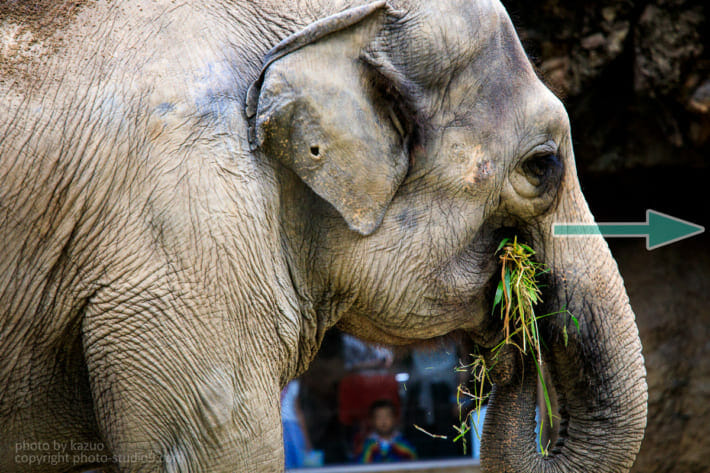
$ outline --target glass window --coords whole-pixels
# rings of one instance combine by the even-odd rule
[[[327,333],[320,352],[307,372],[300,378],[291,382],[282,392],[282,407],[287,468],[324,467],[373,463],[435,462],[468,465],[474,464],[479,455],[479,441],[470,424],[471,417],[478,421],[478,416],[468,416],[472,403],[464,396],[457,396],[458,385],[467,383],[467,372],[458,368],[465,357],[452,341],[434,342],[425,347],[391,349],[370,344],[337,330],[332,330]],[[467,432],[460,436],[457,427]]]

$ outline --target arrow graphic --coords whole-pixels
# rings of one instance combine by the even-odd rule
[[[607,237],[617,237],[634,238],[645,237],[647,250],[651,250],[704,232],[705,228],[687,221],[662,213],[650,209],[646,210],[646,222],[592,223],[594,224],[557,223],[553,224],[553,237],[577,237],[593,235],[601,235]]]

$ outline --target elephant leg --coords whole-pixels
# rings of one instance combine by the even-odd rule
[[[207,321],[191,324],[178,314],[141,307],[141,313],[118,309],[87,315],[82,328],[85,354],[96,416],[100,431],[122,472],[233,472],[236,464],[247,468],[242,471],[279,471],[284,463],[279,410],[279,387],[277,379],[263,367],[249,366],[258,350],[254,347],[230,345],[225,326],[218,330]]]

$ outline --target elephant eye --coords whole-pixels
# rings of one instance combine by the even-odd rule
[[[526,176],[531,183],[532,184],[537,187],[544,184],[546,180],[552,177],[561,170],[561,163],[559,158],[554,154],[541,154],[539,155],[535,155],[524,161],[523,166]]]
[[[555,196],[563,173],[563,164],[557,153],[557,147],[552,142],[539,147],[520,162],[514,172],[510,174],[511,183],[519,196],[528,199],[542,199],[549,202]]]

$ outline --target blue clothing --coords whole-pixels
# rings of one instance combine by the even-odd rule
[[[305,440],[299,424],[297,421],[283,420],[283,427],[284,448],[285,458],[285,464],[286,468],[298,468],[304,466],[304,462],[306,451]]]
[[[284,389],[281,395],[281,407],[285,460],[285,464],[286,468],[296,468],[303,467],[306,454],[306,447],[305,436],[300,424],[298,412],[299,412],[298,399],[300,384],[298,380],[292,380]]]
[[[473,412],[470,414],[471,428],[471,450],[472,458],[476,459],[480,459],[480,438],[482,435],[483,429],[483,425],[487,409],[487,405],[482,405],[479,412]]]
[[[412,445],[408,442],[399,434],[395,435],[392,439],[388,440],[383,439],[375,433],[368,437],[363,446],[363,450],[360,459],[360,463],[379,463],[404,461],[417,459],[416,453]]]

